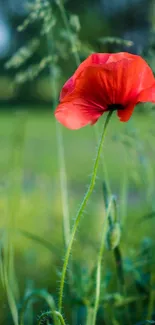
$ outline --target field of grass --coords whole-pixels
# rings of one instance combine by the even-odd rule
[[[123,256],[125,274],[126,300],[121,300],[113,255],[113,251],[106,249],[103,262],[101,301],[101,308],[104,300],[104,322],[101,309],[98,316],[99,320],[97,324],[114,325],[127,325],[127,320],[123,321],[124,313],[131,313],[129,324],[144,324],[147,319],[153,320],[155,275],[153,262],[154,238],[154,219],[153,214],[154,208],[155,151],[154,142],[155,130],[154,126],[155,116],[154,111],[146,115],[135,113],[129,123],[121,123],[114,115],[112,119],[107,134],[101,163],[99,168],[96,186],[81,221],[72,252],[73,270],[72,277],[74,292],[65,295],[65,318],[70,325],[85,325],[86,305],[92,308],[95,291],[95,283],[92,275],[96,262],[101,239],[104,216],[103,183],[105,179],[105,169],[111,192],[116,195],[122,235],[120,245]],[[11,239],[14,259],[11,268],[14,272],[9,279],[9,293],[13,292],[19,311],[24,298],[32,290],[46,289],[57,300],[64,249],[62,219],[62,202],[60,186],[60,174],[59,147],[56,132],[56,124],[52,111],[47,111],[43,108],[42,112],[20,112],[0,113],[0,242],[1,257],[0,306],[0,325],[14,325],[10,311],[11,297],[8,304],[8,293],[6,289],[6,282],[2,270],[5,259],[5,251],[8,241],[7,233]],[[68,188],[69,213],[72,226],[77,209],[89,183],[97,144],[95,127],[89,126],[77,131],[72,131],[61,127],[65,156],[65,160]],[[25,314],[25,325],[37,324],[37,315],[48,309],[47,304],[41,300],[35,300],[33,306],[29,306]],[[100,132],[102,128],[104,116],[97,125]],[[41,324],[53,324],[49,321]],[[104,160],[104,171],[102,164]]]

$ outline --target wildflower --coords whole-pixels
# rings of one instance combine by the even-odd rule
[[[120,121],[125,122],[129,120],[133,112],[135,105],[141,102],[155,102],[155,79],[151,69],[142,57],[125,52],[120,52],[122,53],[109,54],[96,53],[91,55],[79,65],[73,76],[64,84],[60,96],[60,102],[55,112],[56,119],[66,127],[72,129],[78,129],[87,125],[88,124],[95,124],[104,112],[116,110]]]

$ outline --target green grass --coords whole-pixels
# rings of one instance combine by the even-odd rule
[[[7,227],[13,227],[12,236],[15,249],[15,269],[19,290],[15,290],[20,302],[25,293],[32,289],[48,289],[55,297],[58,293],[59,277],[58,273],[61,269],[64,254],[62,224],[62,213],[61,196],[59,180],[59,171],[58,152],[54,118],[52,112],[48,112],[43,109],[42,113],[25,112],[25,114],[5,113],[0,113],[0,226],[2,230]],[[154,161],[155,157],[154,142],[154,112],[148,115],[135,113],[129,123],[121,123],[114,115],[107,133],[104,150],[104,155],[112,192],[118,196],[118,209],[123,227],[121,245],[124,257],[128,257],[128,260],[137,262],[137,258],[141,253],[141,247],[143,240],[145,245],[154,239],[154,218],[142,220],[142,218],[154,209],[154,176],[155,170]],[[103,223],[104,213],[102,186],[104,179],[102,165],[100,165],[96,187],[81,222],[74,244],[73,259],[77,266],[74,273],[75,291],[79,297],[85,296],[84,289],[88,280],[86,273],[90,273],[96,262],[101,238],[101,228]],[[62,127],[68,184],[70,217],[72,223],[78,207],[86,190],[91,174],[96,147],[96,142],[93,127],[89,126],[77,131],[72,131]],[[0,324],[12,325],[12,321],[5,291],[0,281],[1,301]],[[105,285],[104,291],[110,293],[117,291],[114,263],[110,252],[106,252],[103,270],[112,270],[113,278],[110,278],[108,290]],[[132,292],[133,280],[129,270],[127,276],[127,285],[132,295],[136,295],[134,288]],[[34,318],[41,311],[48,307],[43,303],[39,303],[35,307]],[[99,121],[99,129],[101,130],[104,117]],[[20,177],[22,181],[22,188],[20,188]],[[107,318],[110,315],[107,307]],[[126,187],[128,189],[126,203]],[[129,138],[132,146],[127,143]],[[22,136],[23,128],[26,129]]]

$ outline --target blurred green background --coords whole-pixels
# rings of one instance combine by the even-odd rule
[[[90,52],[121,51],[126,50],[138,54],[147,53],[150,46],[154,47],[155,10],[154,0],[112,0],[109,2],[105,0],[81,0],[77,1],[66,1],[65,5],[70,23],[73,40],[76,44],[82,61]],[[20,32],[16,29],[27,17],[35,1],[19,0],[1,0],[0,5],[1,10],[0,15],[0,95],[1,109],[3,109],[3,104],[19,104],[23,103],[32,108],[31,102],[38,105],[43,103],[51,105],[53,96],[49,80],[49,75],[47,65],[40,69],[40,73],[33,79],[32,74],[28,69],[30,67],[34,69],[34,65],[39,65],[42,59],[47,56],[48,48],[45,34],[41,33],[42,20],[35,21],[30,23],[26,29]],[[52,22],[55,27],[52,37],[50,34],[50,46],[56,51],[58,58],[58,67],[61,72],[61,85],[73,72],[75,68],[75,61],[73,55],[74,49],[70,50],[70,41],[67,35],[65,26],[60,11],[57,7],[55,0],[51,1],[52,13]],[[7,60],[20,49],[24,47],[21,57],[24,59],[26,48],[29,49],[31,55],[21,64],[19,61],[13,64],[7,65]],[[122,44],[117,40],[115,43],[107,39],[115,37],[130,41]],[[12,84],[16,75],[17,73],[16,84]],[[27,73],[26,77],[20,77]],[[33,44],[29,45],[33,40]]]
[[[69,23],[70,33],[68,37],[61,10],[54,0],[50,2],[52,10],[47,24],[53,24],[47,38],[46,24],[44,32],[40,33],[44,21],[41,15],[39,20],[32,16],[28,28],[23,27],[23,22],[34,9],[35,1],[7,0],[0,0],[0,192],[0,232],[1,266],[8,236],[4,230],[11,227],[14,252],[14,265],[15,275],[10,277],[10,287],[15,296],[19,308],[24,296],[33,289],[45,288],[56,297],[58,291],[59,277],[64,251],[62,224],[62,201],[60,187],[60,172],[59,147],[56,135],[56,124],[53,113],[61,86],[77,66],[76,52],[81,60],[94,51],[98,52],[127,51],[144,56],[155,72],[155,4],[153,0],[90,0],[66,1],[64,5]],[[123,230],[121,243],[127,269],[129,262],[135,266],[143,246],[151,245],[154,241],[154,196],[155,154],[154,141],[155,131],[154,127],[155,113],[153,105],[145,104],[136,108],[130,122],[122,124],[114,115],[108,131],[104,151],[104,157],[111,190],[118,198],[118,209]],[[94,128],[89,126],[77,131],[71,131],[62,127],[62,132],[68,188],[69,212],[72,225],[75,214],[89,182],[96,148]],[[85,296],[83,281],[83,270],[89,274],[95,263],[100,242],[104,211],[102,187],[105,174],[101,163],[95,190],[83,218],[74,244],[73,259],[77,266],[75,274],[75,291],[80,298]],[[13,323],[8,302],[8,295],[2,281],[0,281],[0,324],[12,325]],[[103,287],[107,294],[116,291],[116,277],[110,257],[111,253],[107,252],[104,261],[110,281]],[[35,324],[36,315],[48,307],[43,303],[36,303],[34,309],[26,315],[26,325]],[[78,313],[70,313],[71,324],[75,325],[84,324]],[[132,288],[133,282],[131,268],[127,277],[127,288]],[[101,131],[104,119],[104,115],[98,124]]]

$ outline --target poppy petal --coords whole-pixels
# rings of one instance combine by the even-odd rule
[[[109,58],[111,55],[112,54],[102,53],[95,53],[88,56],[88,58],[82,62],[76,70],[73,76],[67,80],[67,81],[64,85],[61,91],[59,99],[60,99],[60,101],[64,99],[65,96],[72,92],[75,86],[75,81],[78,76],[82,73],[84,69],[88,67],[93,65],[94,64],[102,64],[106,63]]]
[[[107,103],[110,103],[111,81],[109,74],[109,71],[104,71],[104,65],[98,66],[95,65],[91,67],[87,67],[80,76],[80,77],[76,79],[75,84],[74,90],[70,93],[65,96],[61,103],[63,103],[73,101],[76,99],[81,98],[89,103],[90,106],[96,107],[97,110],[103,110],[107,107]],[[113,84],[113,79],[112,82]]]
[[[117,114],[120,120],[120,121],[125,122],[127,122],[130,118],[133,112],[135,105],[136,104],[132,104],[128,105],[125,109],[121,110],[117,110]]]
[[[103,110],[96,109],[96,107],[92,104],[81,98],[78,98],[71,101],[62,103],[59,104],[55,112],[55,116],[58,121],[66,127],[70,129],[78,129],[83,127],[87,125],[88,124],[92,124],[96,123],[96,122],[103,113]]]
[[[135,61],[135,75],[136,77],[134,85],[137,87],[138,93],[139,93],[144,89],[148,89],[146,88],[152,87],[155,81],[153,73],[151,69],[147,63],[140,57],[137,58],[139,59]]]
[[[74,81],[72,76],[71,79],[70,77],[64,85],[61,91],[60,95],[59,100],[62,101],[66,95],[72,92],[74,88]]]
[[[80,77],[76,79],[73,91],[69,93],[62,99],[61,104],[65,104],[72,101],[77,102],[79,98],[81,98],[86,101],[89,105],[95,109],[100,112],[103,111],[108,110],[108,106],[112,104],[122,104],[126,106],[129,104],[130,95],[133,79],[129,80],[128,75],[131,69],[133,78],[134,78],[134,67],[132,68],[130,67],[134,64],[130,61],[124,59],[118,62],[114,62],[107,64],[99,65],[95,65],[87,68],[81,73]],[[91,108],[89,113],[91,114]]]
[[[113,77],[113,85],[111,80],[111,92],[113,92],[113,99],[116,103],[120,103],[125,105],[126,106],[130,104],[128,103],[136,103],[136,100],[139,93],[144,89],[152,86],[155,80],[151,69],[147,64],[141,57],[134,55],[136,58],[133,60],[122,59],[121,61],[114,62],[105,64],[105,68],[103,69],[107,69],[111,70],[111,73]]]
[[[94,65],[98,65],[105,64],[108,60],[111,55],[112,54],[104,53],[94,53],[90,55],[89,54],[88,58],[83,61],[79,66],[75,72],[73,76],[74,76],[74,78],[79,76],[80,73],[86,68]]]
[[[113,62],[117,62],[120,61],[124,59],[130,60],[134,60],[139,56],[126,52],[118,52],[120,53],[115,53],[110,55],[107,61],[107,63]]]
[[[131,116],[136,104],[140,102],[144,102],[148,101],[155,102],[155,79],[151,69],[145,61],[140,56],[124,52],[111,54],[94,53],[79,65],[73,76],[64,84],[60,96],[60,103],[57,108],[55,114],[57,119],[65,126],[72,129],[77,129],[89,124],[94,124],[104,112],[112,109],[117,109],[118,116],[122,122],[128,121]]]
[[[155,103],[155,84],[154,82],[153,86],[143,90],[139,95],[137,100],[139,101],[137,102],[151,102]]]
[[[87,59],[82,62],[76,70],[73,76],[67,80],[62,89],[60,95],[60,101],[68,94],[73,91],[73,90],[75,86],[75,81],[80,75],[84,70],[84,69],[88,67],[92,67],[93,65],[97,65],[99,66],[108,63],[115,63],[124,59],[129,60],[133,60],[137,58],[139,56],[124,52],[120,52],[120,53],[111,54],[107,53],[94,53],[89,56],[88,57]]]
[[[63,101],[68,101],[73,100],[73,98],[77,97],[83,98],[101,108],[108,108],[108,105],[115,104],[125,104],[125,106],[129,102],[132,84],[135,77],[134,71],[133,61],[128,60],[124,59],[118,62],[112,62],[107,64],[99,65],[94,65],[90,67],[85,68],[85,69],[78,78],[76,78],[74,89],[71,93],[69,93],[64,97]],[[130,80],[129,77],[130,73],[132,76]]]

